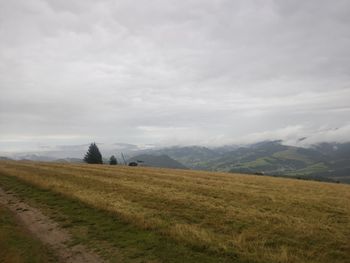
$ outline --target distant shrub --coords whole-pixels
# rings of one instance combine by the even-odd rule
[[[109,163],[111,165],[117,165],[117,160],[115,156],[113,154],[110,158]]]

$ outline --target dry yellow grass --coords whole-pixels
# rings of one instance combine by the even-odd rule
[[[0,173],[15,176],[38,186],[76,198],[95,207],[110,211],[126,221],[150,231],[156,231],[188,245],[223,253],[236,253],[243,259],[261,262],[350,262],[350,185],[345,185],[293,180],[268,177],[180,170],[116,166],[88,165],[0,161]]]

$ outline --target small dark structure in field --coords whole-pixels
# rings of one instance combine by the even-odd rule
[[[258,175],[265,175],[265,173],[263,172],[256,172],[253,174]]]
[[[138,163],[136,162],[129,162],[128,166],[138,166]]]

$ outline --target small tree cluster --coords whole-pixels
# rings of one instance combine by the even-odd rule
[[[113,154],[110,158],[109,163],[111,165],[117,165],[117,160],[115,156]]]
[[[101,164],[103,163],[102,158],[102,156],[96,144],[97,143],[91,143],[91,145],[90,145],[87,153],[85,154],[84,159],[85,162],[91,164]]]
[[[102,154],[100,152],[96,144],[97,143],[91,143],[87,152],[85,155],[83,160],[87,163],[92,164],[103,164]],[[110,158],[109,163],[111,165],[117,165],[118,163],[116,158],[113,154]]]

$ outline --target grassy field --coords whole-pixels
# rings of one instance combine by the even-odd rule
[[[0,205],[0,262],[5,263],[38,263],[57,262],[56,258],[48,248],[44,246],[37,240],[30,235],[20,224],[12,213],[7,209],[4,206]]]
[[[108,259],[120,256],[124,262],[350,262],[350,185],[333,184],[267,177],[179,170],[116,166],[87,165],[2,161],[0,165],[0,186],[16,193],[30,202],[38,206],[72,232],[76,242],[86,243]]]

